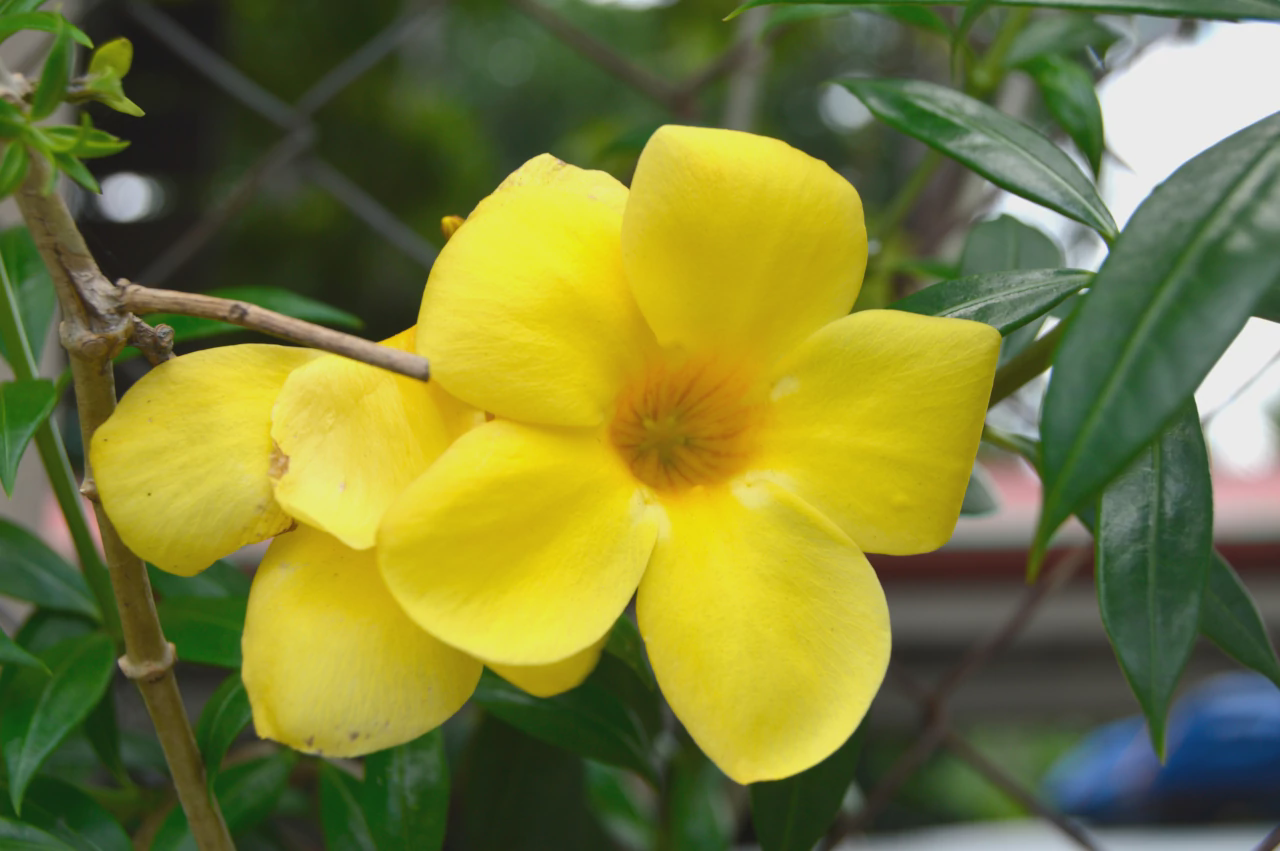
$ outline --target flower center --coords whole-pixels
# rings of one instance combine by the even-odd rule
[[[660,363],[643,373],[620,393],[609,432],[614,445],[638,479],[656,490],[671,491],[720,482],[743,469],[752,449],[758,408],[749,397],[751,384],[740,370],[728,368],[711,360]]]

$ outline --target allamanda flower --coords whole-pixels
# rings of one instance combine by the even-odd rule
[[[446,245],[432,271],[420,311],[417,344],[447,392],[497,418],[462,435],[397,496],[378,527],[376,556],[389,590],[411,618],[442,641],[490,664],[539,665],[564,660],[597,643],[633,597],[652,668],[672,709],[704,751],[733,779],[745,783],[788,776],[821,761],[852,733],[880,685],[890,652],[889,618],[883,593],[863,553],[911,554],[937,549],[953,530],[976,450],[995,367],[1000,335],[983,324],[886,311],[849,312],[860,286],[868,246],[856,191],[829,167],[777,141],[728,131],[665,126],[652,137],[640,159],[630,191],[608,176],[536,158],[482,203]]]
[[[127,544],[143,558],[170,572],[189,576],[244,545],[275,536],[253,581],[243,639],[243,674],[258,734],[309,752],[351,757],[403,743],[439,725],[467,701],[483,670],[480,661],[433,638],[405,615],[381,581],[372,547],[382,514],[400,489],[416,478],[458,436],[484,418],[438,388],[331,355],[275,345],[237,345],[189,354],[160,365],[137,383],[91,441],[91,461],[105,509]],[[576,686],[593,668],[601,647],[595,646],[552,666],[498,668],[502,675],[535,694],[551,694]],[[406,351],[414,348],[414,328],[383,343]]]

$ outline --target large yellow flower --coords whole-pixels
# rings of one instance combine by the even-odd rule
[[[244,545],[280,535],[269,547],[252,585],[243,640],[243,675],[258,733],[304,751],[352,757],[405,742],[439,725],[467,701],[481,675],[481,662],[433,638],[405,615],[382,583],[371,547],[382,515],[399,490],[419,476],[455,437],[484,419],[479,412],[454,400],[440,389],[332,355],[273,345],[238,345],[190,354],[160,365],[135,385],[91,441],[91,461],[104,505],[128,546],[166,571],[189,576]],[[598,644],[554,666],[502,668],[499,673],[533,693],[548,694],[573,687],[588,674],[600,652]],[[408,351],[415,347],[412,329],[384,343]]]
[[[880,685],[890,652],[889,618],[883,594],[864,553],[912,554],[939,548],[952,533],[978,442],[1000,337],[985,325],[888,311],[849,312],[861,283],[867,247],[860,199],[832,169],[778,141],[726,131],[665,126],[645,146],[630,191],[605,174],[574,169],[544,156],[529,163],[476,209],[443,250],[431,274],[419,316],[417,345],[446,391],[497,418],[463,435],[396,498],[378,530],[377,558],[388,588],[412,619],[441,640],[491,664],[538,665],[564,660],[599,641],[636,593],[639,624],[656,676],[671,707],[704,751],[733,779],[745,783],[788,776],[824,759],[852,733]]]

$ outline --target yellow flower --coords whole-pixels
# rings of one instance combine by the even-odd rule
[[[380,579],[372,547],[380,517],[399,490],[420,475],[454,438],[484,418],[437,388],[332,355],[273,345],[240,345],[197,352],[162,364],[136,384],[91,441],[91,461],[105,509],[127,544],[143,558],[170,572],[189,576],[244,545],[280,535],[269,547],[252,585],[243,640],[243,675],[258,733],[304,751],[351,757],[405,742],[439,725],[467,701],[481,675],[481,662],[438,641],[405,616]],[[589,673],[601,649],[597,644],[557,665],[501,670],[505,677],[533,692],[545,695],[573,687]],[[412,329],[383,343],[406,351],[414,348]]]
[[[952,533],[976,450],[995,368],[1000,335],[983,324],[886,311],[849,312],[860,286],[868,246],[856,191],[829,167],[775,140],[727,131],[664,126],[640,157],[630,192],[607,175],[536,158],[481,204],[440,253],[423,298],[417,345],[446,391],[497,418],[465,434],[395,499],[378,532],[377,557],[389,589],[412,619],[445,642],[489,663],[537,665],[564,659],[599,641],[637,592],[637,616],[655,674],[678,719],[722,770],[741,783],[785,777],[820,762],[852,733],[880,685],[890,653],[889,617],[881,588],[863,553],[912,554],[939,548]]]

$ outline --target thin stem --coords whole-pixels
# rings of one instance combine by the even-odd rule
[[[429,362],[423,357],[300,320],[241,301],[161,289],[154,289],[135,284],[125,283],[115,291],[123,309],[136,314],[165,312],[223,321],[343,356],[423,381],[430,380]]]
[[[1008,397],[1048,369],[1051,365],[1058,344],[1065,330],[1065,323],[1060,323],[1051,330],[1040,337],[996,372],[989,406],[993,406]]]
[[[39,155],[31,157],[29,172],[15,198],[53,280],[63,316],[61,339],[69,354],[84,444],[89,447],[93,433],[114,410],[116,400],[111,358],[126,344],[133,326],[128,312],[121,311],[115,287],[103,277],[60,195],[42,192],[50,177],[50,165]],[[201,851],[233,851],[234,847],[217,803],[208,789],[203,765],[173,673],[174,652],[159,623],[144,563],[126,547],[97,500],[94,505],[119,610],[126,649],[119,666],[137,684],[154,725],[191,831]],[[97,494],[87,464],[84,490],[92,499]]]
[[[112,591],[110,577],[99,555],[96,544],[87,522],[73,472],[55,421],[51,415],[41,425],[34,436],[35,443],[47,476],[68,528],[84,575],[101,613],[104,626],[118,645],[123,639],[121,622]],[[32,380],[38,378],[37,363],[22,323],[16,293],[3,262],[0,263],[0,335],[9,354],[9,362],[16,380]]]

